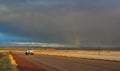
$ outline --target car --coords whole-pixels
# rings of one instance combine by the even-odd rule
[[[33,55],[33,50],[31,49],[27,49],[25,53],[27,55]]]

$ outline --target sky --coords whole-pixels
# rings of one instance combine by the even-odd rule
[[[2,42],[32,42],[49,43],[68,44],[72,45],[89,46],[120,46],[120,31],[119,33],[120,27],[119,29],[120,23],[120,0],[0,0],[0,45],[2,45]]]

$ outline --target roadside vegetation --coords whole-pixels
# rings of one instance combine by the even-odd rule
[[[19,71],[16,64],[15,63],[15,62],[10,54],[6,53],[0,53],[0,71]]]

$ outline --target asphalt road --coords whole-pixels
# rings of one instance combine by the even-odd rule
[[[42,55],[34,54],[36,55],[26,55],[23,53],[14,53],[14,54],[23,58],[31,62],[32,63],[36,64],[38,66],[43,68],[47,71],[120,71],[120,62],[107,61],[97,60],[88,59],[78,58],[74,58],[66,57],[58,56]]]

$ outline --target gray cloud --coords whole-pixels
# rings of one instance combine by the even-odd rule
[[[120,35],[119,30],[120,22],[119,17],[120,19],[120,1],[118,0],[93,0],[89,1],[85,0],[51,0],[53,1],[45,0],[27,0],[23,1],[23,0],[20,2],[9,2],[5,1],[1,2],[0,7],[0,22],[1,22],[0,26],[3,27],[4,25],[4,28],[1,28],[0,31],[3,32],[10,33],[16,35],[22,36],[29,37],[33,39],[33,41],[52,42],[57,42],[59,43],[64,42],[74,44],[76,43],[76,38],[80,38],[81,44],[82,45],[119,45],[120,40]]]

